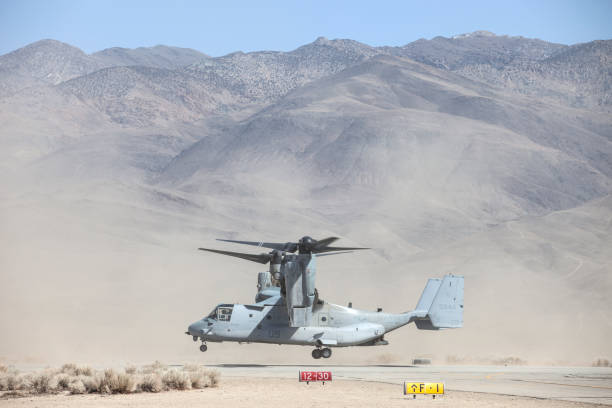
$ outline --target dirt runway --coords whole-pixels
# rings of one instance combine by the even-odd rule
[[[211,406],[228,407],[350,407],[395,406],[428,407],[592,407],[596,404],[612,405],[612,368],[594,367],[555,367],[449,366],[413,366],[379,365],[360,366],[330,365],[297,366],[289,365],[228,364],[206,366],[219,372],[221,380],[219,387],[198,390],[120,395],[72,395],[62,394],[8,399],[0,398],[0,407],[104,407],[108,406],[153,407]],[[445,382],[446,394],[433,400],[431,396],[403,396],[403,381]],[[299,370],[332,371],[333,381],[325,384],[297,382]]]
[[[34,407],[45,408],[68,407],[90,408],[107,407],[155,407],[166,408],[191,406],[198,407],[257,407],[276,408],[299,407],[432,407],[523,407],[529,408],[564,407],[594,407],[588,403],[459,391],[448,391],[446,395],[434,399],[424,396],[418,396],[413,401],[412,396],[404,396],[401,387],[395,384],[350,380],[336,380],[324,385],[313,383],[309,385],[285,378],[246,378],[233,377],[223,379],[219,387],[200,390],[165,392],[154,394],[146,393],[122,395],[54,395],[0,400],[0,407]]]

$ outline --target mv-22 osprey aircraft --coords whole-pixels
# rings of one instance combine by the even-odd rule
[[[316,268],[316,257],[338,254],[367,248],[335,247],[330,245],[339,238],[334,237],[318,240],[305,236],[297,242],[275,243],[226,240],[221,241],[257,246],[272,249],[271,253],[250,254],[203,248],[198,249],[240,258],[264,264],[270,263],[269,271],[259,273],[255,303],[250,305],[236,304],[220,304],[207,316],[191,324],[186,333],[202,343],[199,349],[203,352],[207,350],[206,342],[216,342],[231,341],[235,342],[303,345],[314,346],[312,357],[316,359],[331,357],[331,347],[388,345],[383,335],[412,322],[421,330],[433,330],[462,327],[463,319],[464,282],[463,276],[446,275],[441,279],[429,279],[414,310],[400,314],[383,313],[381,308],[375,312],[354,309],[350,303],[347,307],[329,303],[321,299],[315,286]]]

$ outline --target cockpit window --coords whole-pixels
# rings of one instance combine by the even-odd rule
[[[218,307],[217,310],[217,319],[220,321],[230,321],[233,308],[231,307]]]
[[[221,321],[230,321],[232,312],[233,310],[233,305],[220,305],[214,309],[206,318]]]

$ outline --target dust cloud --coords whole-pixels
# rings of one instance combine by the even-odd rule
[[[371,246],[374,250],[319,260],[317,286],[323,299],[340,305],[351,301],[355,308],[401,312],[413,309],[427,278],[452,273],[465,275],[465,325],[463,329],[434,332],[417,330],[412,324],[387,335],[390,346],[336,349],[333,358],[336,363],[405,364],[425,355],[437,364],[459,363],[482,364],[504,361],[524,364],[589,364],[599,357],[610,357],[612,325],[605,311],[609,309],[610,274],[604,269],[610,255],[602,249],[610,242],[609,224],[605,233],[600,230],[601,216],[610,217],[609,197],[563,213],[506,224],[435,249],[417,250],[391,233],[392,226],[362,217],[343,228],[304,208],[299,198],[274,198],[274,207],[267,202],[257,205],[257,197],[246,197],[244,203],[221,202],[220,197],[207,197],[193,208],[152,205],[148,189],[125,191],[105,185],[75,199],[74,189],[51,193],[5,194],[1,226],[0,324],[3,340],[0,346],[0,358],[7,363],[58,364],[68,361],[92,364],[112,363],[145,363],[156,359],[168,362],[231,363],[310,363],[311,359],[308,347],[265,345],[212,344],[204,355],[184,332],[188,324],[207,314],[216,304],[224,302],[253,303],[257,273],[266,267],[195,250],[199,246],[248,250],[213,241],[215,237],[288,241],[307,234],[317,237],[343,235],[342,243]],[[571,236],[585,235],[584,248],[574,248]]]

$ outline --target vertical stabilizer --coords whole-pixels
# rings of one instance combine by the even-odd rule
[[[436,330],[442,328],[458,328],[463,326],[464,283],[463,276],[446,275],[441,281],[437,279],[430,279],[427,284],[419,301],[417,308],[414,312],[416,316],[415,323],[419,329],[430,330]],[[432,294],[435,287],[436,291],[434,295]]]
[[[431,278],[428,281],[423,291],[416,307],[414,311],[429,311],[435,296],[437,293],[441,283],[440,279]]]

